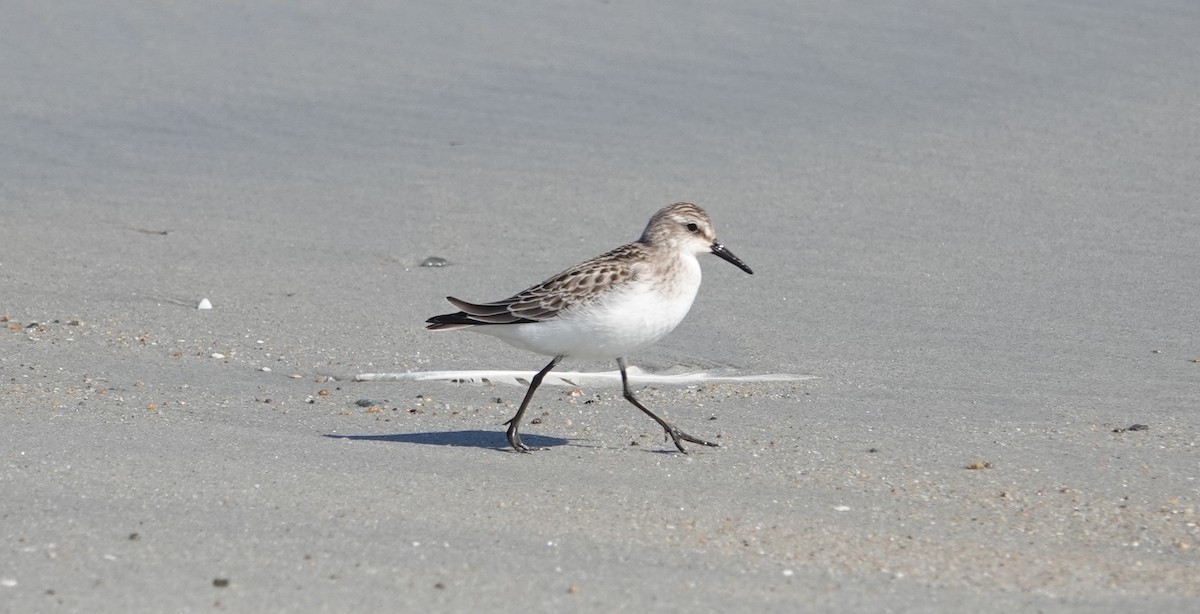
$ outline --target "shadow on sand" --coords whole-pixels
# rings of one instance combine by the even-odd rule
[[[491,431],[472,430],[468,431],[411,433],[402,433],[382,435],[359,435],[325,434],[328,438],[417,444],[443,446],[469,447],[513,451],[509,445],[503,431]],[[522,433],[521,438],[526,445],[535,448],[545,448],[569,444],[569,439],[527,434]]]

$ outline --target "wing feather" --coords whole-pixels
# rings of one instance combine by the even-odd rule
[[[597,299],[615,286],[626,283],[636,278],[637,270],[630,262],[642,262],[647,247],[637,241],[620,247],[562,272],[505,300],[479,304],[471,303],[452,297],[446,297],[460,312],[436,316],[427,320],[432,330],[450,330],[473,325],[493,325],[537,322],[553,319],[568,311]]]

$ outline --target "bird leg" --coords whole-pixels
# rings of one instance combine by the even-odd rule
[[[560,355],[555,357],[540,371],[534,376],[527,392],[516,414],[504,424],[508,425],[507,438],[511,446],[518,452],[527,453],[532,449],[522,443],[518,431],[521,420],[536,390],[547,373],[553,369],[565,356]]]
[[[681,440],[717,448],[719,444],[706,441],[690,435],[682,431],[641,404],[633,394],[629,387],[626,371],[626,362],[624,358],[618,358],[617,361],[621,374],[624,398],[633,404],[663,427],[667,436],[671,438],[680,453],[688,454],[682,445]]]

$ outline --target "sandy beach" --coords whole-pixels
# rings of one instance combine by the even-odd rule
[[[15,2],[0,25],[0,612],[801,612],[1192,612],[1200,610],[1200,11],[1194,1],[1049,3],[531,2],[295,2],[130,4]],[[429,333],[423,320],[452,309],[443,297],[497,300],[639,236],[651,213],[673,201],[697,202],[712,215],[719,239],[755,270],[753,276],[706,256],[704,284],[687,320],[664,341],[629,361],[647,371],[806,375],[797,381],[638,385],[639,398],[689,433],[721,443],[682,456],[613,384],[542,387],[521,433],[535,454],[512,453],[503,431],[526,389],[518,385],[354,380],[361,373],[541,368],[548,360],[471,332]],[[613,363],[565,363],[564,371],[611,371]]]

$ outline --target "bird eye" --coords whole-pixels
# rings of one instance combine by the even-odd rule
[[[687,223],[686,228],[691,232],[697,232],[699,229],[698,225],[694,223]]]

